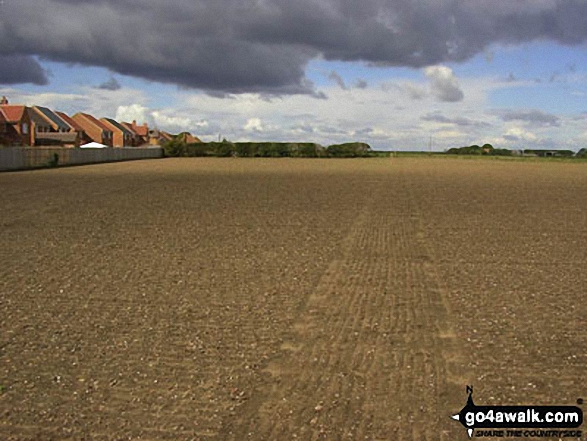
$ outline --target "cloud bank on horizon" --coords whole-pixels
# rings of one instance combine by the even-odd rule
[[[443,63],[464,61],[483,51],[491,44],[517,44],[546,38],[564,45],[577,45],[587,40],[584,18],[587,14],[587,2],[580,0],[374,0],[359,2],[340,0],[170,0],[163,2],[152,0],[7,0],[0,8],[0,63],[5,67],[0,70],[0,84],[23,83],[46,84],[49,80],[47,74],[33,56],[55,61],[105,67],[113,72],[215,93],[316,94],[315,87],[306,76],[306,66],[310,60],[321,57],[327,60],[360,61],[379,66],[428,67]],[[434,72],[434,89],[441,100],[454,101],[459,99],[458,85],[451,84],[448,73]]]

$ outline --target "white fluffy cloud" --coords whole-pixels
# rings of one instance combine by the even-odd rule
[[[149,125],[154,125],[154,119],[151,111],[146,107],[142,105],[138,104],[130,104],[132,105],[119,106],[117,110],[115,119],[119,121],[132,121],[134,120],[141,124],[146,121]]]
[[[258,118],[250,118],[246,123],[243,128],[245,131],[250,132],[263,132],[264,130],[261,120]]]
[[[537,136],[533,133],[518,127],[514,127],[507,130],[503,137],[507,140],[514,141],[537,141]]]
[[[91,87],[71,89],[71,94],[19,92],[16,88],[0,88],[0,95],[7,95],[14,103],[39,104],[70,113],[84,110],[98,117],[108,116],[125,121],[136,120],[173,133],[189,131],[205,141],[216,140],[220,136],[233,141],[309,141],[324,145],[352,141],[368,142],[375,149],[404,150],[427,150],[432,136],[434,150],[488,142],[496,147],[545,146],[554,139],[561,148],[578,149],[584,145],[585,116],[530,112],[526,109],[495,109],[490,107],[488,98],[494,90],[515,87],[503,78],[463,78],[457,82],[452,70],[442,66],[422,70],[422,78],[373,81],[364,89],[351,87],[344,91],[334,82],[319,88],[329,99],[319,99],[305,95],[295,95],[269,99],[261,94],[240,94],[224,98],[182,89],[166,92],[164,100],[157,96],[151,102],[143,91],[123,88],[116,91],[104,91]],[[442,90],[457,88],[463,95],[459,103],[442,100],[430,91],[430,84],[434,79]],[[517,88],[525,84],[516,83]]]
[[[431,90],[433,95],[443,102],[456,102],[464,100],[464,94],[459,85],[458,80],[452,70],[445,66],[432,66],[426,68],[424,72],[426,76],[430,81]]]
[[[206,120],[202,119],[198,120],[194,119],[192,110],[187,112],[170,108],[154,110],[140,104],[133,104],[125,106],[119,106],[116,112],[116,119],[120,121],[130,121],[135,120],[140,124],[146,122],[149,126],[154,127],[168,131],[172,133],[178,133],[186,131],[197,133],[203,131],[207,131],[210,125]]]

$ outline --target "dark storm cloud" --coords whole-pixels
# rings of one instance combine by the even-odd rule
[[[36,59],[30,56],[16,55],[2,55],[0,52],[0,84],[8,84],[31,83],[39,85],[46,85],[48,82],[47,73],[39,64]]]
[[[560,126],[560,118],[555,115],[550,114],[537,110],[517,110],[504,113],[500,118],[504,121],[521,121],[532,125],[543,126]]]
[[[116,78],[112,77],[107,81],[97,86],[98,89],[113,91],[115,91],[120,90],[122,86],[120,84]]]
[[[259,92],[271,94],[314,93],[313,85],[305,80],[305,68],[309,60],[321,55],[328,60],[360,60],[377,65],[423,67],[450,61],[461,61],[486,50],[491,43],[514,44],[539,39],[549,39],[568,45],[584,43],[587,33],[584,18],[587,14],[587,3],[583,0],[442,0],[367,0],[361,3],[341,0],[169,0],[165,2],[149,0],[19,0],[2,4],[0,18],[0,54],[38,55],[52,60],[102,66],[119,73],[221,93]],[[458,102],[458,93],[454,90],[443,97]]]

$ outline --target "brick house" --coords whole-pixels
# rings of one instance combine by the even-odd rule
[[[109,118],[101,118],[100,121],[105,125],[112,131],[113,135],[113,147],[124,147],[133,145],[133,133],[124,126],[113,119]]]
[[[86,134],[83,128],[75,121],[69,116],[63,112],[56,111],[55,113],[66,123],[70,126],[72,132],[77,132],[77,136],[79,140],[79,144],[82,144],[93,141]]]
[[[44,131],[65,133],[71,131],[71,127],[53,111],[45,107],[39,106],[33,106],[30,108],[32,121],[37,125],[37,121],[44,127],[48,127],[48,130],[40,130],[36,127],[35,133],[40,133]]]
[[[193,135],[189,132],[183,132],[176,136],[176,140],[177,139],[184,143],[188,144],[201,143],[202,141],[197,137]]]
[[[6,120],[1,111],[0,113],[0,146],[8,143],[6,139],[7,125]]]
[[[136,135],[136,145],[141,145],[149,143],[149,129],[147,123],[140,125],[137,124],[136,120],[133,120],[132,123],[123,123],[124,126],[131,129]]]
[[[87,136],[93,141],[111,147],[113,146],[113,132],[102,122],[91,115],[79,112],[71,117],[78,125],[82,127]]]
[[[128,130],[132,135],[132,146],[137,147],[145,144],[143,139],[133,130],[132,125],[132,124],[125,122],[121,122],[120,124]]]
[[[165,142],[170,141],[174,139],[174,135],[164,131],[159,131],[159,137],[161,142]]]
[[[59,126],[47,116],[44,112],[50,110],[43,107],[34,106],[27,109],[32,122],[34,134],[52,132],[59,132]]]
[[[80,134],[75,130],[55,112],[45,107],[37,106],[33,106],[30,110],[31,119],[33,122],[35,138],[35,145],[40,146],[40,145],[51,146],[57,145],[69,147],[79,147],[80,143]]]
[[[34,146],[34,140],[33,125],[30,117],[28,108],[23,105],[10,105],[4,96],[0,102],[0,112],[4,121],[4,129],[3,138],[5,143],[9,145]]]
[[[149,130],[149,144],[152,145],[161,145],[164,143],[173,139],[173,136],[167,132],[156,129],[151,129],[153,130]]]

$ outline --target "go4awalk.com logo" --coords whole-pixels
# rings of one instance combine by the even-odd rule
[[[577,406],[477,406],[473,401],[473,386],[467,386],[468,399],[465,406],[458,414],[451,416],[454,420],[459,421],[465,428],[470,438],[474,436],[479,437],[512,438],[582,438],[582,433],[578,428],[583,424],[583,411]],[[577,404],[583,404],[582,400],[578,400]]]

